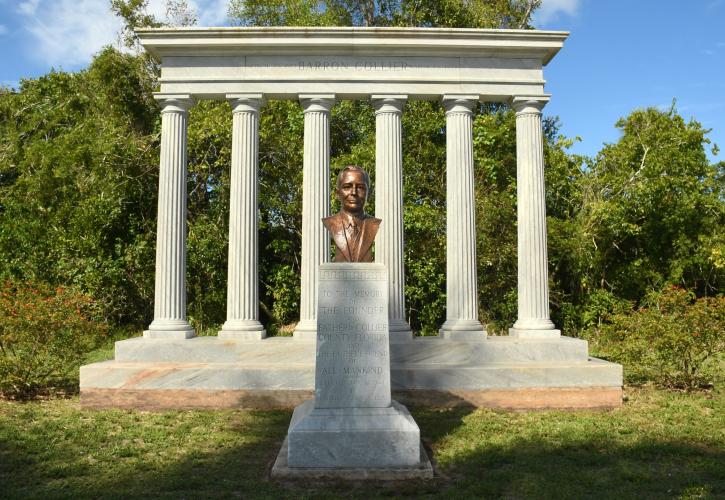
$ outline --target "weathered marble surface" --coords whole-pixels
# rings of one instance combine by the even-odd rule
[[[315,342],[299,342],[290,338],[270,338],[259,341],[248,341],[203,337],[185,340],[135,338],[116,343],[116,360],[82,366],[80,376],[81,390],[95,388],[157,389],[162,388],[210,390],[254,389],[265,390],[310,390],[314,388],[315,364]],[[457,341],[434,338],[415,338],[411,342],[391,343],[391,382],[393,390],[474,390],[561,387],[622,387],[622,366],[587,356],[586,341],[571,338],[524,340],[506,337],[493,337],[477,341]]]
[[[406,365],[437,365],[478,366],[491,363],[524,363],[531,362],[546,363],[569,362],[588,363],[588,346],[585,340],[563,337],[555,339],[520,339],[509,337],[491,337],[484,339],[480,337],[476,341],[448,340],[438,337],[417,337],[410,341],[390,342],[390,353],[393,366],[402,368]],[[274,337],[253,341],[212,337],[200,337],[185,340],[171,339],[146,339],[141,337],[115,342],[115,360],[119,362],[230,363],[238,363],[242,365],[264,363],[272,368],[293,363],[300,363],[314,366],[316,341],[299,341],[290,337]]]
[[[493,30],[410,28],[359,28],[236,27],[232,28],[188,28],[136,29],[140,42],[161,64],[161,92],[186,92],[211,98],[221,98],[231,92],[253,93],[262,92],[272,99],[289,98],[300,93],[336,93],[341,98],[364,98],[372,94],[402,94],[417,99],[437,99],[441,95],[453,91],[481,96],[488,100],[506,100],[508,96],[542,94],[544,90],[543,68],[560,49],[569,33],[563,32],[524,30]]]
[[[327,263],[319,266],[315,398],[296,407],[288,431],[288,467],[293,468],[406,467],[417,468],[420,464],[420,430],[407,409],[391,399],[388,310],[388,269],[381,263]]]
[[[388,407],[391,401],[388,314],[388,279],[386,267],[382,264],[360,263],[345,264],[333,263],[320,266],[319,281],[315,386],[315,408],[355,408]]]
[[[353,408],[327,409],[314,407],[314,401],[311,400],[297,407],[294,411],[288,434],[288,463],[290,467],[327,467],[331,468],[346,467],[414,467],[420,463],[420,435],[419,428],[406,408],[393,400],[391,406],[384,408]]]
[[[334,468],[324,467],[290,467],[288,463],[288,440],[286,437],[270,472],[271,477],[282,479],[331,479],[354,480],[375,480],[394,481],[416,479],[429,479],[434,477],[434,471],[430,460],[423,446],[420,446],[420,459],[417,465],[410,467],[338,467]]]
[[[189,363],[139,363],[107,361],[81,367],[81,390],[95,388],[154,389],[161,388],[211,390],[254,389],[285,390],[289,389],[310,390],[314,389],[314,364],[291,364]],[[622,387],[622,366],[592,358],[585,363],[501,363],[465,367],[446,365],[393,366],[391,372],[392,390],[466,390],[585,387]]]

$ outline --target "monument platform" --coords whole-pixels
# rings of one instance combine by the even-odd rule
[[[82,366],[80,374],[81,404],[92,409],[108,407],[153,409],[174,408],[213,408],[226,407],[267,409],[295,407],[314,396],[315,360],[315,341],[281,337],[247,340],[206,337],[187,339],[152,339],[140,337],[116,342],[114,360]],[[394,399],[407,406],[454,406],[463,405],[516,409],[570,408],[608,408],[620,406],[622,401],[622,366],[590,357],[586,340],[564,337],[549,339],[526,339],[492,336],[475,340],[456,340],[437,337],[419,337],[390,343],[392,392]]]

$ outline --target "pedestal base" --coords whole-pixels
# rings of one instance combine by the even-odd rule
[[[556,339],[561,337],[561,331],[556,329],[542,330],[527,329],[509,328],[509,337],[520,339]]]
[[[441,338],[451,340],[481,340],[486,338],[487,336],[486,330],[480,322],[476,320],[446,320],[439,330],[439,334]]]
[[[313,341],[317,341],[317,320],[302,320],[296,325],[293,335],[294,340]]]
[[[318,468],[309,468],[289,467],[288,460],[288,438],[285,439],[270,472],[271,477],[277,479],[329,479],[357,481],[362,480],[392,480],[429,479],[434,477],[434,471],[430,460],[423,446],[420,446],[420,460],[418,465],[411,467],[388,467],[384,468],[364,467]]]
[[[288,467],[293,468],[362,468],[417,467],[420,463],[420,433],[419,428],[406,408],[395,401],[388,408],[349,408],[319,409],[314,407],[314,400],[310,400],[295,408],[288,432]]]
[[[188,330],[143,330],[143,338],[154,339],[188,339],[196,337],[196,332],[193,328]]]
[[[258,330],[247,330],[227,329],[223,329],[218,332],[218,337],[224,339],[247,340],[261,340],[266,338],[266,330],[262,328]]]
[[[413,334],[411,329],[408,323],[404,320],[396,319],[398,320],[389,320],[389,329],[390,339],[393,341],[404,341],[413,339]]]

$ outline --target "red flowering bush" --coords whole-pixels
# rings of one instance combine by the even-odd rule
[[[664,386],[689,389],[711,385],[721,380],[725,358],[725,297],[708,297],[696,299],[692,293],[677,287],[669,287],[660,292],[651,294],[639,309],[613,315],[608,323],[592,331],[590,338],[597,353],[609,359],[623,364],[627,380],[631,382],[653,381]]]
[[[71,288],[60,287],[54,288],[42,284],[5,281],[0,292],[0,391],[7,397],[28,397],[50,388],[68,385],[69,376],[74,373],[84,354],[93,349],[107,333],[106,324],[100,319],[98,306],[88,297]]]

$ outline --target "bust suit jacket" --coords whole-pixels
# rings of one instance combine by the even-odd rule
[[[335,262],[372,262],[372,245],[378,230],[381,220],[365,214],[364,218],[358,219],[358,223],[360,234],[355,248],[349,248],[348,238],[345,231],[346,227],[346,220],[343,213],[339,212],[338,214],[328,217],[322,219],[323,224],[331,234],[337,248],[335,258]]]

